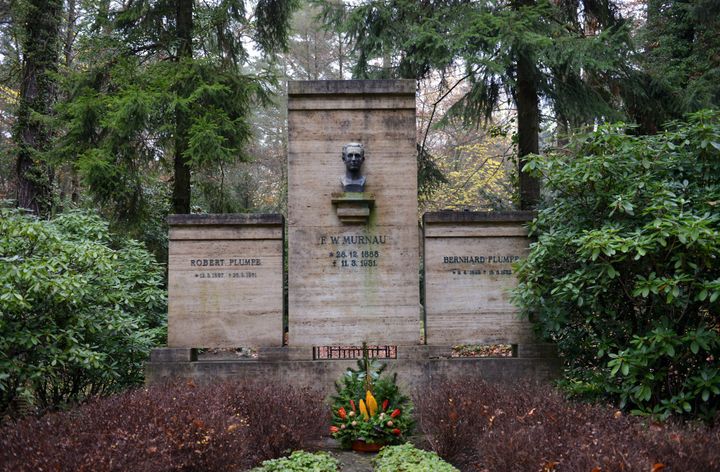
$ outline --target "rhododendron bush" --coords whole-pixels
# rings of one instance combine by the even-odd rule
[[[664,417],[674,414],[699,417],[711,422],[720,409],[720,112],[706,111],[689,116],[686,122],[671,123],[665,132],[651,136],[635,136],[622,125],[606,125],[583,137],[565,152],[534,158],[527,166],[545,177],[549,199],[530,228],[537,239],[518,271],[519,286],[515,297],[545,337],[557,343],[566,366],[566,385],[574,392],[614,400],[617,404],[642,414]]]

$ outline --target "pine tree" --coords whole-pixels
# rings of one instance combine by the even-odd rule
[[[67,129],[58,149],[68,159],[75,159],[96,200],[112,206],[117,219],[141,221],[148,202],[148,182],[162,177],[168,167],[172,168],[172,207],[175,212],[188,213],[191,206],[191,172],[222,162],[245,158],[245,147],[252,134],[247,118],[253,107],[266,101],[268,85],[274,78],[265,72],[253,75],[243,72],[248,54],[243,45],[244,38],[251,37],[260,51],[269,54],[286,48],[288,23],[296,1],[262,0],[256,3],[254,12],[247,12],[243,1],[230,1],[213,4],[183,0],[178,2],[145,0],[130,3],[118,10],[106,9],[96,14],[106,26],[95,30],[86,42],[85,67],[69,81],[70,99],[62,106]]]
[[[490,118],[500,103],[507,102],[516,107],[518,114],[518,163],[520,178],[520,203],[522,208],[533,208],[539,197],[539,182],[522,170],[526,155],[539,152],[540,108],[543,103],[551,104],[579,122],[619,116],[613,87],[621,79],[618,73],[626,62],[630,44],[629,27],[615,13],[608,2],[585,2],[569,6],[544,0],[518,0],[470,2],[461,0],[423,1],[397,0],[372,0],[350,8],[341,8],[331,4],[325,6],[326,19],[337,29],[346,32],[354,43],[357,60],[353,73],[358,78],[398,77],[420,79],[436,72],[442,76],[441,84],[452,90],[460,84],[467,84],[467,93],[450,112],[474,125]],[[586,12],[597,11],[597,27],[591,35],[565,20],[567,9],[578,10],[582,5]]]
[[[17,201],[19,207],[28,209],[36,214],[45,215],[51,210],[53,172],[45,158],[51,139],[51,128],[48,123],[54,99],[54,75],[58,68],[59,40],[62,0],[25,0],[14,5],[19,11],[17,15],[20,22],[19,33],[21,39],[22,69],[17,112],[14,128],[14,139],[16,146]]]
[[[647,20],[639,33],[644,50],[638,61],[648,76],[648,89],[658,97],[650,102],[654,107],[638,107],[643,113],[643,122],[648,131],[657,131],[668,119],[679,119],[684,113],[720,106],[720,17],[720,3],[713,0],[647,0]]]

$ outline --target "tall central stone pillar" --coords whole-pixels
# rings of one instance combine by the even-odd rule
[[[415,120],[415,82],[410,80],[384,81],[324,81],[290,82],[288,88],[289,141],[288,146],[288,196],[289,346],[357,345],[364,341],[372,345],[418,345],[421,336],[419,294],[419,247],[417,212],[417,174]],[[365,152],[360,170],[343,160],[343,150],[346,145],[346,156]]]

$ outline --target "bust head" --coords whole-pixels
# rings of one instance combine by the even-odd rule
[[[364,146],[360,143],[348,143],[343,146],[342,153],[342,159],[345,163],[347,170],[353,173],[359,172],[360,169],[365,158],[364,155]]]
[[[346,170],[345,175],[341,179],[344,191],[349,192],[363,192],[366,178],[361,175],[361,167],[365,159],[364,154],[365,153],[364,146],[360,143],[353,142],[344,145],[342,149],[342,159],[345,164]]]

